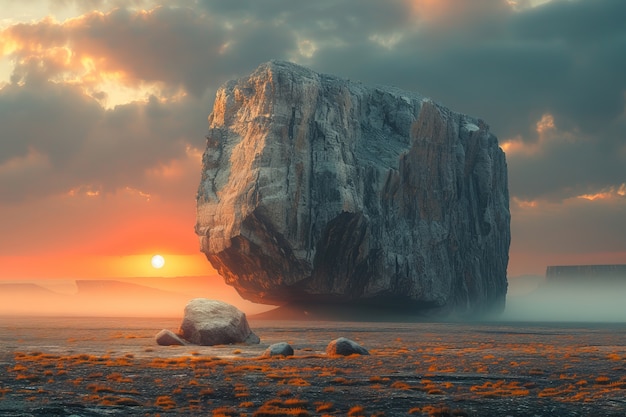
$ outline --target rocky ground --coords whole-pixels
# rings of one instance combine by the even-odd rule
[[[626,331],[618,326],[529,326],[407,323],[403,324],[303,323],[279,324],[251,323],[263,341],[257,346],[185,347],[161,347],[154,344],[152,328],[111,327],[97,332],[81,331],[82,338],[67,338],[68,330],[27,330],[17,324],[0,327],[0,416],[281,416],[592,416],[625,416],[626,410]],[[324,354],[325,343],[338,336],[350,337],[369,349],[370,356],[328,357]],[[287,340],[297,351],[294,357],[282,359],[260,357],[267,344]]]

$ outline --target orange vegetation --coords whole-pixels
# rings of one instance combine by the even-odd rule
[[[520,343],[507,340],[492,341],[474,340],[461,347],[439,342],[434,335],[426,341],[410,346],[403,340],[392,340],[389,345],[379,349],[370,349],[370,357],[330,358],[309,353],[287,359],[249,357],[245,347],[236,357],[222,358],[203,356],[201,351],[190,351],[181,356],[163,357],[108,353],[100,355],[82,353],[65,355],[36,352],[15,352],[0,376],[0,398],[15,395],[28,396],[29,401],[39,401],[50,393],[64,390],[76,393],[83,402],[103,406],[142,406],[164,415],[179,412],[184,415],[243,416],[251,417],[284,416],[382,416],[386,407],[400,402],[406,407],[398,413],[422,417],[467,416],[468,412],[456,407],[466,400],[479,404],[549,401],[559,404],[602,404],[604,400],[622,399],[626,390],[626,352],[618,346],[605,349],[574,344]],[[27,393],[18,393],[10,381],[16,381],[29,388]],[[367,402],[360,393],[369,393]]]

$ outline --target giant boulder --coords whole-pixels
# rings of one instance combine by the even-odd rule
[[[260,65],[250,76],[227,83],[218,90],[211,115],[197,200],[197,225],[201,249],[215,269],[246,299],[256,302],[276,305],[321,303],[370,304],[420,311],[430,310],[461,315],[503,310],[506,295],[510,221],[506,160],[497,140],[484,121],[452,111],[420,95],[390,87],[370,87],[285,62],[273,61]]]

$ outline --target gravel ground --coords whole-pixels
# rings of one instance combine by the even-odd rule
[[[0,318],[0,416],[357,416],[626,416],[626,330],[623,325],[496,323],[380,323],[251,321],[252,328],[262,339],[260,346],[162,347],[155,344],[154,335],[163,328],[176,329],[180,319]],[[369,350],[370,356],[329,357],[324,354],[327,342],[341,336],[353,339]],[[295,348],[295,356],[284,359],[259,357],[269,344],[286,341]]]

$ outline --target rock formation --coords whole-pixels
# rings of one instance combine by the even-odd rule
[[[417,94],[388,87],[373,87],[323,74],[287,62],[273,61],[260,65],[250,76],[227,83],[218,90],[210,120],[198,194],[196,231],[200,239],[201,249],[215,269],[245,298],[255,302],[279,305],[305,303],[371,304],[463,314],[499,311],[504,307],[510,233],[510,217],[505,156],[485,122],[453,111]]]
[[[232,305],[220,301],[201,298],[197,298],[190,301],[185,308],[183,320],[180,330],[181,337],[193,344],[207,346],[238,343],[257,344],[261,341],[251,330],[247,321],[245,314]]]
[[[546,271],[546,279],[548,283],[575,283],[588,284],[591,286],[598,284],[621,284],[626,285],[626,264],[607,264],[605,265],[569,265],[547,266]]]

